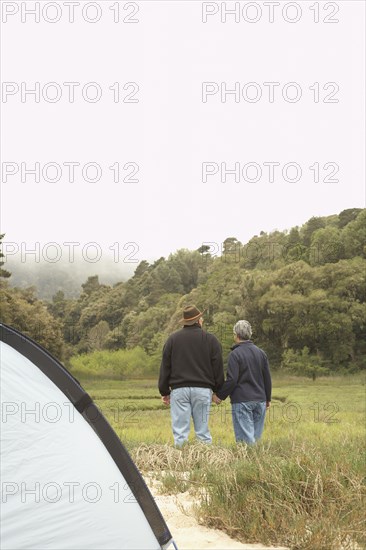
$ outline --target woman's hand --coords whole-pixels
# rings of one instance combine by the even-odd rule
[[[164,404],[168,406],[169,404],[170,406],[170,395],[166,395],[168,396],[162,396],[162,400]]]

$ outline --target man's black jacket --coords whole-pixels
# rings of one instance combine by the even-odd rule
[[[161,395],[169,395],[171,390],[180,387],[199,387],[210,388],[215,392],[224,382],[224,377],[221,345],[214,335],[206,332],[197,324],[190,326],[186,326],[169,337],[164,346],[159,379],[159,390]]]

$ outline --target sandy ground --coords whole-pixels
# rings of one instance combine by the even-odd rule
[[[214,529],[207,528],[198,524],[192,511],[192,507],[194,503],[191,496],[188,492],[177,495],[163,495],[159,494],[159,483],[152,479],[144,476],[152,494],[173,536],[175,542],[179,550],[203,550],[205,549],[218,550],[244,549],[249,550],[289,550],[284,547],[271,547],[265,546],[259,543],[253,544],[244,544],[234,540],[221,531]]]

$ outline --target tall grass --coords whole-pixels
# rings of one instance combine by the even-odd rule
[[[239,445],[231,449],[199,444],[187,445],[180,450],[161,445],[139,446],[133,450],[133,455],[139,467],[144,471],[152,471],[161,479],[165,492],[172,493],[190,491],[198,499],[197,514],[203,524],[226,531],[230,535],[244,542],[259,542],[270,544],[283,544],[297,550],[335,550],[343,548],[364,548],[366,544],[364,463],[360,454],[365,448],[361,441],[354,441],[345,436],[342,446],[337,442],[325,449],[321,449],[310,441],[299,442],[279,441],[274,444],[258,445],[254,447]]]

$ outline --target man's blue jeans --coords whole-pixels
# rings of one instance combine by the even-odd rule
[[[261,437],[264,427],[266,407],[266,402],[259,402],[249,401],[251,402],[232,403],[232,417],[235,436],[237,442],[245,442],[249,444],[253,444]]]
[[[208,426],[208,422],[212,396],[212,390],[208,388],[190,387],[184,387],[171,390],[170,403],[173,435],[175,444],[180,447],[188,439],[190,428],[190,419],[192,415],[196,437],[201,441],[205,443],[212,443],[212,438]]]

